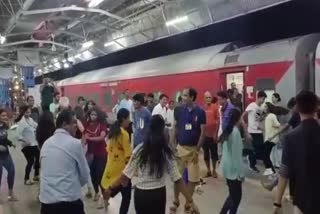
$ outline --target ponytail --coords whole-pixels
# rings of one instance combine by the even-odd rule
[[[108,136],[109,139],[116,138],[119,136],[120,136],[121,132],[120,124],[118,120],[114,122],[115,123],[111,125],[110,130]]]
[[[130,117],[130,113],[127,109],[123,108],[119,110],[117,114],[117,119],[114,124],[110,127],[110,129],[108,137],[109,139],[116,138],[121,135],[121,126],[124,120],[128,119]]]

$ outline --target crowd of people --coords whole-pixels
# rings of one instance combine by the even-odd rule
[[[25,105],[19,107],[19,116],[15,119],[16,127],[16,140],[21,146],[26,162],[24,184],[29,185],[40,182],[39,198],[42,214],[70,213],[79,214],[85,213],[82,198],[82,188],[87,185],[86,197],[96,201],[98,209],[108,208],[110,199],[121,193],[122,197],[119,214],[127,214],[130,206],[132,189],[134,189],[134,206],[137,214],[166,214],[166,179],[168,175],[174,184],[174,199],[170,208],[170,213],[175,214],[180,206],[180,192],[185,197],[184,212],[193,214],[200,213],[199,209],[193,199],[194,192],[201,179],[199,161],[201,149],[207,171],[205,177],[218,178],[218,172],[225,178],[229,193],[221,209],[220,214],[236,214],[242,198],[242,186],[246,173],[243,157],[248,156],[250,169],[259,174],[258,160],[262,160],[265,169],[262,176],[268,176],[268,182],[263,182],[264,188],[271,190],[277,185],[279,186],[274,205],[274,213],[279,213],[282,199],[288,180],[291,198],[297,213],[314,214],[317,206],[317,193],[320,188],[315,164],[319,161],[318,155],[320,139],[319,114],[319,99],[313,92],[303,91],[289,101],[287,108],[281,107],[281,96],[277,93],[272,94],[272,102],[264,102],[268,95],[263,91],[258,91],[254,102],[244,108],[241,94],[234,83],[228,91],[218,92],[215,97],[210,91],[204,93],[204,105],[198,105],[199,96],[197,91],[192,87],[185,88],[177,103],[164,93],[160,95],[157,105],[152,94],[137,93],[131,98],[127,89],[123,93],[124,97],[114,109],[116,120],[111,123],[107,119],[107,114],[100,109],[93,100],[86,100],[80,96],[77,105],[72,108],[67,97],[62,97],[50,80],[45,79],[41,91],[41,108],[37,108],[33,97],[28,95]],[[8,147],[15,146],[8,138],[7,131],[11,123],[5,110],[0,110],[0,177],[2,173],[2,165],[8,172],[9,201],[19,200],[14,193],[15,168]],[[278,156],[278,162],[272,159],[272,152],[282,147],[282,158]],[[291,111],[291,119],[286,122],[283,118]],[[187,183],[182,175],[187,170]],[[34,167],[34,177],[29,177]],[[284,138],[283,132],[289,133]],[[218,153],[220,145],[222,152]]]

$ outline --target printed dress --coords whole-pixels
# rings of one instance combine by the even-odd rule
[[[125,129],[121,128],[121,133],[119,137],[115,139],[110,139],[110,140],[107,146],[108,158],[107,165],[105,169],[101,183],[102,187],[106,189],[120,176],[126,165],[126,164],[129,160],[132,153],[132,149],[130,144],[129,135]]]

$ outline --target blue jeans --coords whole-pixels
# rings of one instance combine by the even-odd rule
[[[3,167],[6,169],[8,174],[7,178],[8,186],[9,190],[12,190],[14,185],[15,173],[15,167],[12,159],[10,153],[8,156],[3,158],[4,159],[0,159],[0,184],[1,186],[1,181],[2,177]]]

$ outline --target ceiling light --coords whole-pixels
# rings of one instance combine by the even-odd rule
[[[38,73],[42,73],[42,70],[40,69],[38,69]]]
[[[88,5],[88,7],[95,7],[102,3],[104,0],[91,0]]]
[[[75,61],[75,57],[70,57],[69,56],[68,61],[73,62]]]
[[[166,22],[166,26],[170,26],[178,24],[184,22],[188,21],[188,16],[181,16],[183,17],[178,17],[172,20]]]
[[[64,69],[65,68],[69,68],[70,67],[69,62],[68,64],[67,62],[63,64]]]
[[[112,42],[108,42],[104,44],[104,47],[107,47],[112,46],[116,44],[114,41],[110,41]]]
[[[80,55],[85,59],[90,59],[92,56],[91,52],[89,51],[85,51]]]
[[[58,59],[56,58],[54,59],[53,60],[54,63],[58,63]]]
[[[15,85],[14,88],[15,90],[19,90],[20,88],[20,86],[19,85]]]
[[[94,43],[91,39],[91,41],[88,41],[82,44],[82,48],[88,48],[94,45]]]
[[[52,68],[53,66],[51,64],[47,67]]]
[[[61,69],[61,64],[58,62],[54,64],[55,67],[59,69]]]
[[[75,58],[81,58],[81,54],[78,54],[73,57]]]
[[[5,43],[6,39],[6,37],[1,35],[0,36],[0,43],[1,45]]]
[[[62,61],[63,63],[67,62],[67,59],[63,59]]]

